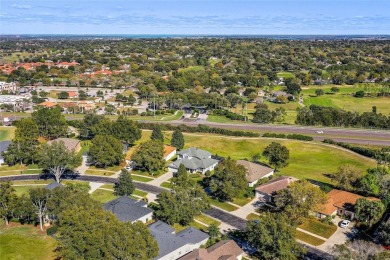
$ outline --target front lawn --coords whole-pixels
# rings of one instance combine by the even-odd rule
[[[222,209],[226,211],[230,211],[228,212],[234,211],[238,209],[239,208],[235,206],[225,202],[221,202],[217,200],[213,199],[210,198],[210,204],[214,206]]]
[[[171,226],[175,229],[176,233],[178,233],[183,230],[191,226],[198,229],[203,231],[206,232],[207,232],[207,227],[195,221],[193,221],[187,226],[183,226],[177,223],[176,223]]]
[[[195,219],[202,222],[203,223],[208,224],[206,225],[216,224],[214,225],[218,226],[222,223],[221,222],[210,217],[203,214],[196,216]]]
[[[250,214],[246,216],[246,219],[250,221],[257,220],[261,220],[261,216],[257,214],[253,213],[250,213]]]
[[[7,259],[40,260],[44,260],[55,259],[54,249],[56,241],[50,236],[46,235],[46,232],[40,232],[38,225],[36,228],[32,225],[23,225],[12,223],[8,226],[5,226],[3,222],[1,222],[0,235],[0,258],[5,260]]]
[[[85,171],[86,176],[87,175],[91,175],[106,176],[111,176],[115,174],[116,172],[104,170],[89,169]]]
[[[318,246],[324,243],[326,241],[300,231],[296,230],[296,234],[295,238],[302,241],[312,245],[314,246]]]
[[[98,201],[102,203],[105,203],[114,199],[118,198],[118,196],[115,196],[112,191],[105,190],[101,189],[97,189],[91,194],[91,198]]]
[[[44,187],[48,184],[45,184],[41,185],[34,185],[18,186],[13,186],[14,190],[15,189],[17,197],[18,196],[20,196],[24,194],[28,194],[29,190],[33,188],[42,187]]]
[[[142,182],[149,182],[153,180],[154,179],[150,178],[139,176],[132,175],[132,179],[135,181]]]
[[[326,224],[319,221],[315,219],[304,219],[302,224],[298,227],[300,228],[317,235],[325,238],[329,238],[331,236],[336,232],[337,228],[337,226],[333,224],[331,225]]]
[[[11,140],[14,138],[14,134],[16,129],[16,127],[10,126],[6,127],[4,126],[0,126],[0,141]]]

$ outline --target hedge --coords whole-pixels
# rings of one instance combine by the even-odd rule
[[[375,154],[376,156],[377,150],[375,149],[373,149],[356,146],[351,145],[347,143],[339,142],[337,142],[331,139],[324,139],[323,142],[326,143],[336,145],[347,149],[362,155],[365,156],[376,159],[375,158]]]
[[[159,124],[153,123],[139,122],[139,127],[142,129],[147,129],[152,130],[155,125],[159,125],[163,131],[169,131],[180,130],[181,132],[198,133],[211,133],[223,135],[232,136],[259,137],[260,135],[258,133],[241,131],[235,130],[230,130],[221,128],[211,127],[204,125],[199,125],[195,127],[189,126],[183,124],[176,126],[168,124]]]
[[[313,137],[309,136],[307,136],[299,134],[292,134],[284,135],[286,134],[269,133],[265,133],[261,136],[265,137],[274,138],[283,138],[299,140],[308,141],[312,141],[313,139]]]

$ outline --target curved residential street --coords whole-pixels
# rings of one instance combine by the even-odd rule
[[[216,207],[212,206],[210,210],[203,212],[207,215],[221,221],[222,223],[237,229],[245,229],[247,220],[228,212]],[[92,182],[98,187],[100,183],[114,183],[118,180],[114,177],[109,177],[86,175],[78,175],[70,179],[76,180]],[[309,251],[307,255],[308,259],[331,259],[331,255],[319,249],[306,244],[302,245]],[[137,189],[156,195],[167,189],[149,184],[133,181]],[[12,176],[1,176],[0,181],[6,181],[39,180],[41,176],[37,175],[14,175]]]

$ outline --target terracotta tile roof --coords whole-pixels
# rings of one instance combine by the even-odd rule
[[[197,249],[184,256],[178,259],[183,260],[231,260],[236,259],[244,253],[242,249],[232,240],[223,240],[206,249],[203,248]]]
[[[319,212],[324,214],[329,215],[333,214],[337,209],[338,208],[343,208],[348,210],[353,211],[357,200],[360,198],[364,198],[363,196],[349,192],[335,189],[333,189],[327,194],[328,198],[327,202]],[[379,200],[379,199],[371,197],[366,198],[372,200]]]
[[[247,181],[252,183],[253,182],[258,180],[268,174],[274,171],[273,170],[273,169],[259,164],[250,162],[245,160],[239,160],[238,159],[237,164],[244,166],[247,171],[246,177]]]
[[[69,96],[70,97],[74,97],[78,95],[78,92],[74,91],[69,91],[67,92]]]
[[[272,195],[273,193],[286,188],[289,184],[297,180],[296,178],[287,176],[282,176],[280,177],[275,179],[270,181],[270,182],[264,184],[257,187],[255,190],[266,194]]]
[[[56,103],[48,101],[47,101],[40,103],[39,106],[43,106],[48,108],[56,106]]]
[[[172,152],[176,150],[176,147],[171,146],[167,145],[164,145],[164,154],[163,158],[165,158]]]

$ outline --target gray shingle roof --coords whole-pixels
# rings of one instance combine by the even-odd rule
[[[3,159],[3,156],[1,154],[2,152],[6,151],[8,147],[12,142],[13,141],[6,140],[8,141],[4,141],[0,142],[0,155],[0,159]]]
[[[125,196],[123,196],[118,198],[104,204],[103,206],[104,210],[109,211],[116,215],[119,220],[125,222],[129,222],[127,221],[133,222],[153,212],[154,211],[146,207],[147,203],[143,201],[138,201]]]
[[[193,157],[197,157],[198,159],[207,158],[211,156],[211,153],[207,151],[200,149],[192,147],[190,148],[177,152],[177,154],[182,155],[186,154],[187,155]]]
[[[205,169],[219,162],[217,160],[210,158],[206,158],[199,160],[201,159],[196,158],[186,159],[188,158],[184,158],[182,159],[178,159],[170,164],[169,166],[173,168],[178,169],[181,163],[182,164],[187,168],[186,169],[196,170],[202,168],[200,169]]]
[[[192,227],[187,228],[183,230],[176,234],[174,232],[173,228],[167,224],[161,221],[158,221],[148,226],[148,228],[153,236],[156,240],[158,244],[159,248],[159,256],[153,259],[158,259],[162,258],[166,255],[182,247],[187,244],[195,244],[209,238],[207,234],[199,230]]]
[[[55,181],[45,186],[45,189],[52,190],[56,188],[57,187],[63,187],[63,185]]]

